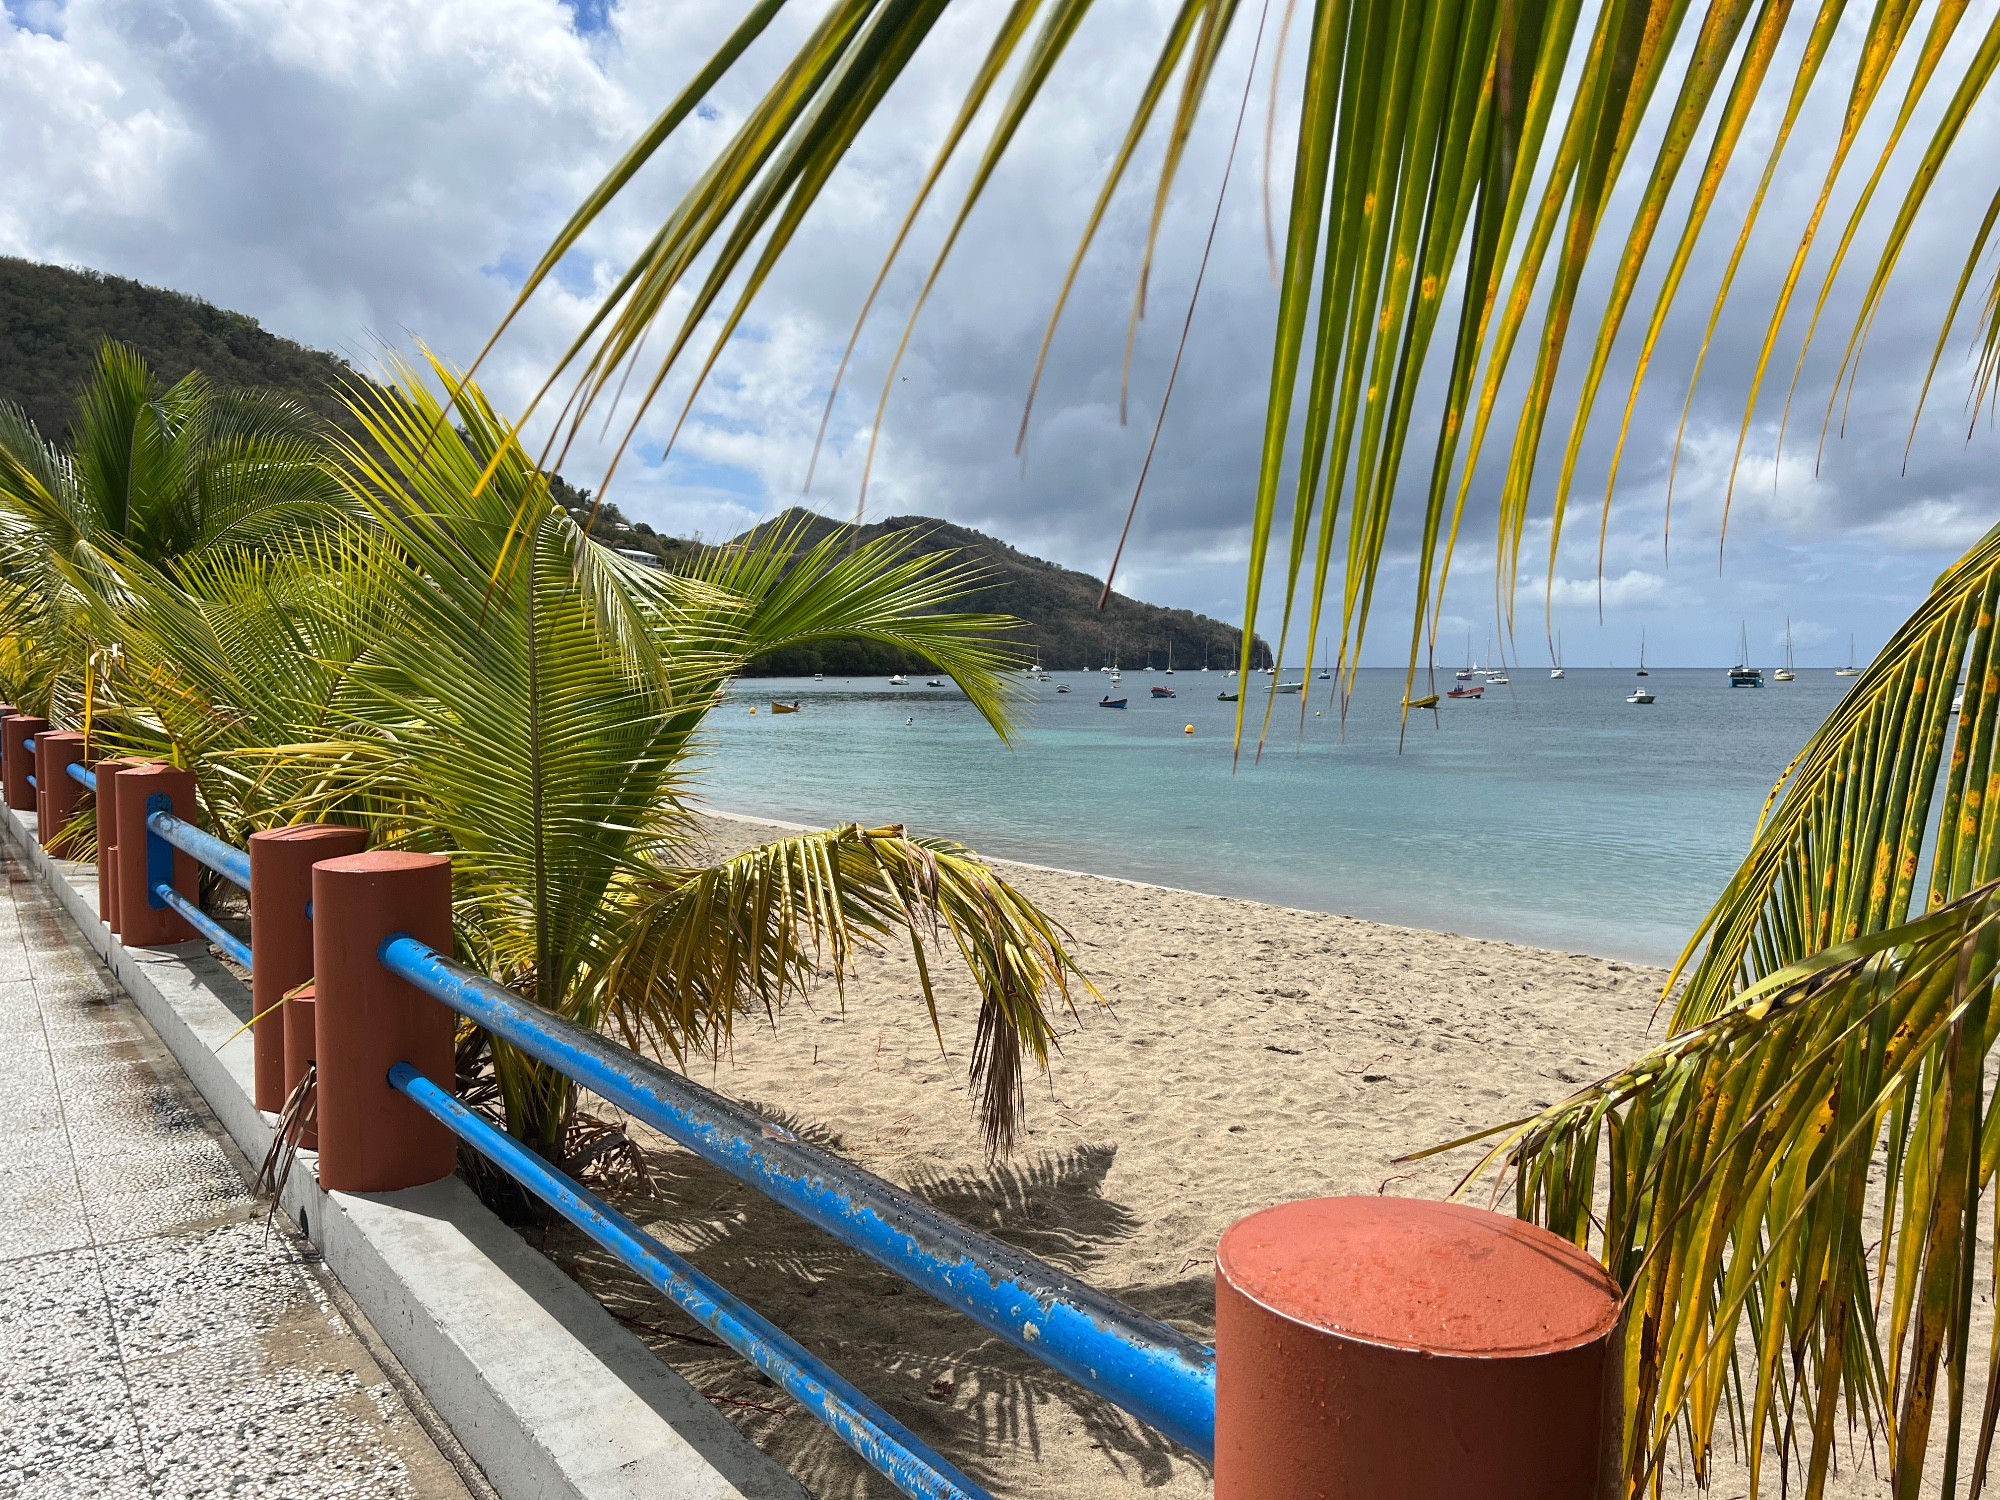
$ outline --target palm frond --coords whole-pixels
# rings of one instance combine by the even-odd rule
[[[1693,937],[1674,972],[1691,971],[1674,1013],[1677,1029],[1715,1015],[1739,988],[1834,944],[1896,927],[1916,903],[1937,908],[2000,876],[2000,808],[1991,794],[1995,736],[2000,727],[2000,658],[1995,655],[1994,616],[2000,605],[2000,526],[1944,573],[1798,755],[1773,792],[1750,852]],[[1951,726],[1962,675],[1964,704]]]
[[[1758,1494],[1770,1445],[1804,1473],[1808,1500],[1823,1494],[1844,1412],[1888,1460],[1895,1496],[1920,1493],[1937,1413],[1945,1418],[1944,1493],[1953,1493],[1965,1454],[1971,1305],[1983,1284],[1973,1269],[1981,1202],[2000,1154],[2000,1117],[1982,1083],[2000,1028],[1992,996],[2000,944],[2000,897],[1989,883],[1914,921],[1836,946],[1775,974],[1632,1063],[1532,1118],[1504,1128],[1477,1172],[1513,1170],[1516,1211],[1596,1251],[1625,1290],[1625,1471],[1629,1494],[1647,1492],[1677,1438],[1706,1483],[1719,1415],[1736,1428]],[[2000,1394],[1990,1380],[1972,1473],[1984,1476]],[[2000,1342],[1988,1332],[1987,1363],[2000,1360]]]
[[[1023,1107],[1025,1061],[1047,1068],[1053,1037],[1049,1012],[1057,998],[1073,1007],[1073,986],[1096,997],[1070,953],[1070,934],[970,852],[948,841],[910,837],[902,828],[845,826],[768,843],[704,868],[660,868],[637,882],[626,940],[606,977],[603,1020],[621,1028],[633,1046],[663,1046],[680,1058],[724,1044],[740,1008],[753,1004],[773,1015],[788,997],[809,990],[824,962],[839,984],[857,947],[902,932],[911,944],[922,994],[942,1050],[945,1046],[926,946],[948,933],[982,998],[967,1070],[991,1148],[1001,1152],[1011,1147]]]
[[[1833,151],[1751,376],[1745,434],[1834,191],[1854,173],[1867,173],[1816,294],[1809,346],[1878,187],[1902,160],[1905,130],[1935,90],[1952,89],[1915,163],[1848,334],[1849,372],[1921,205],[1966,151],[1964,126],[2000,64],[2000,21],[1973,48],[1953,50],[1967,6],[1947,0],[1921,29],[1916,0],[1880,4],[1863,19],[1835,0],[1804,14],[1785,0],[1614,0],[1586,14],[1578,0],[1328,0],[1311,8],[1244,615],[1259,618],[1269,567],[1281,551],[1283,642],[1303,624],[1308,667],[1326,609],[1338,613],[1343,692],[1351,692],[1392,514],[1412,510],[1421,564],[1410,638],[1411,672],[1436,621],[1468,498],[1510,377],[1526,376],[1500,485],[1496,609],[1511,629],[1521,541],[1587,266],[1610,256],[1610,300],[1575,336],[1590,348],[1550,497],[1552,578],[1583,442],[1627,314],[1651,266],[1666,260],[1624,406],[1606,508],[1643,380],[1753,114],[1783,96],[1783,115],[1713,305],[1711,337],[1808,100],[1844,84],[1848,96]],[[841,0],[812,30],[596,310],[550,378],[574,372],[565,432],[638,375],[639,412],[715,329],[691,371],[689,402],[894,80],[931,61],[942,0]],[[917,308],[1059,66],[1089,65],[1071,54],[1090,0],[1019,0],[1002,9],[884,261],[884,277],[953,158],[974,152],[971,176]],[[1181,0],[1151,37],[1094,44],[1142,46],[1154,60],[1056,299],[1056,319],[1142,140],[1168,117],[1134,310],[1141,309],[1161,213],[1238,6],[1225,0]],[[573,216],[524,287],[510,319],[649,159],[676,138],[777,14],[766,4],[752,13]],[[1423,483],[1404,483],[1408,449],[1423,422],[1435,422]],[[1699,159],[1683,225],[1660,246],[1667,210]],[[666,317],[676,331],[641,370],[647,330]],[[1863,162],[1853,150],[1890,113],[1886,144]],[[2000,331],[2000,297],[1982,311],[1988,350]],[[1621,188],[1637,206],[1629,224],[1607,220]],[[1965,261],[1968,283],[1986,237],[1981,230]],[[1419,402],[1419,390],[1444,392],[1436,410]]]

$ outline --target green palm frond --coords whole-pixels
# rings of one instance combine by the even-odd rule
[[[1674,1016],[1677,1029],[1714,1016],[1739,988],[1840,942],[1894,928],[1908,917],[1914,904],[1935,909],[2000,876],[2000,806],[1994,799],[1994,742],[2000,726],[2000,656],[1995,653],[1994,618],[2000,603],[2000,527],[1994,528],[1937,580],[1930,594],[1890,640],[1782,776],[1746,859],[1692,938],[1675,974],[1692,967]],[[1963,680],[1963,705],[1953,726],[1953,704]]]
[[[1774,975],[1606,1079],[1503,1131],[1481,1167],[1513,1169],[1517,1211],[1597,1251],[1626,1292],[1624,1465],[1630,1494],[1651,1491],[1666,1452],[1679,1438],[1705,1483],[1719,1416],[1737,1429],[1757,1494],[1771,1444],[1804,1473],[1808,1500],[1822,1495],[1843,1425],[1887,1460],[1897,1500],[1920,1494],[1936,1415],[1944,1416],[1943,1493],[1952,1494],[1972,1442],[1966,1398],[1976,1351],[1968,1314],[1986,1282],[1974,1271],[1981,1203],[2000,1155],[2000,1116],[1983,1081],[2000,1029],[1992,994],[2000,945],[2000,899],[1989,883],[1908,924],[1836,946]],[[1987,1393],[1971,1472],[1984,1475],[2000,1408],[2000,1341],[1987,1334]]]
[[[900,828],[844,827],[774,841],[703,868],[661,867],[642,881],[634,894],[629,938],[614,964],[604,990],[605,1018],[621,1028],[633,1045],[664,1045],[678,1056],[723,1045],[741,1005],[753,1002],[773,1014],[790,994],[809,990],[824,960],[839,983],[857,947],[902,931],[910,941],[920,987],[942,1050],[944,1046],[926,945],[948,933],[979,990],[981,1003],[967,1071],[992,1148],[1003,1151],[1012,1145],[1023,1102],[1024,1060],[1046,1068],[1053,1039],[1048,1013],[1055,998],[1073,1007],[1072,981],[1094,997],[1096,992],[1075,968],[1068,933],[969,851],[945,840],[911,838]]]
[[[1577,341],[1590,348],[1549,498],[1552,576],[1583,442],[1628,314],[1653,267],[1661,270],[1622,414],[1613,484],[1642,382],[1753,115],[1785,101],[1757,190],[1735,217],[1736,246],[1713,300],[1711,338],[1809,99],[1845,87],[1847,100],[1831,158],[1766,328],[1745,404],[1746,435],[1836,188],[1865,173],[1813,295],[1812,344],[1880,186],[1907,162],[1909,174],[1850,328],[1843,374],[1850,372],[1920,209],[1967,151],[1964,126],[2000,65],[2000,17],[1974,42],[1960,36],[1969,7],[1945,0],[1921,27],[1916,0],[1880,4],[1865,16],[1834,0],[1806,14],[1784,0],[1610,0],[1588,12],[1575,0],[1327,0],[1305,9],[1306,51],[1245,609],[1258,618],[1270,560],[1281,551],[1284,629],[1304,628],[1308,666],[1325,608],[1338,613],[1344,690],[1351,690],[1393,512],[1413,509],[1421,563],[1409,645],[1412,671],[1434,626],[1470,487],[1496,423],[1507,433],[1499,505],[1497,607],[1512,628],[1515,576],[1562,365]],[[633,381],[639,411],[686,362],[695,393],[892,83],[931,64],[944,0],[841,0],[810,31],[588,321],[550,379],[574,372],[566,432]],[[1074,54],[1090,0],[1018,0],[1001,11],[884,262],[884,277],[951,160],[975,160],[918,307],[1057,68],[1096,62]],[[1165,133],[1135,304],[1142,308],[1154,237],[1237,6],[1229,0],[1181,0],[1152,37],[1093,32],[1093,47],[1137,45],[1153,60],[1055,303],[1060,317],[1081,260],[1150,131]],[[575,213],[524,285],[510,321],[647,161],[669,146],[779,13],[760,4]],[[1611,267],[1609,302],[1571,335],[1586,268],[1601,258]],[[1946,324],[1957,317],[1991,227],[1976,232]],[[1409,447],[1431,433],[1419,483],[1405,483]],[[646,332],[664,317],[673,329],[660,352],[644,355]],[[1524,389],[1511,424],[1498,409],[1510,376]],[[2000,297],[1981,311],[1989,352],[2000,329]],[[1910,128],[1928,100],[1950,91],[1925,132]],[[1608,216],[1620,189],[1637,205],[1629,222]],[[1886,143],[1865,157],[1854,149],[1880,123]],[[1443,391],[1440,407],[1418,402],[1419,389]],[[1993,388],[1988,357],[1974,394]]]

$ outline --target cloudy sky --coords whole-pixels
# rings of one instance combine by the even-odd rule
[[[195,294],[368,367],[419,339],[455,362],[475,355],[558,224],[741,14],[741,0],[315,0],[5,0],[0,45],[0,253],[96,268]],[[1733,661],[1739,620],[1769,661],[1789,619],[1802,664],[1844,661],[1851,632],[1865,655],[1911,610],[1932,577],[2000,515],[2000,440],[1986,423],[1966,437],[1967,330],[1955,337],[1906,467],[1903,455],[1916,389],[1968,236],[1994,187],[2000,124],[1991,99],[1975,114],[1935,207],[1920,221],[1838,433],[1816,466],[1813,446],[1838,351],[1808,361],[1791,437],[1776,451],[1776,402],[1759,409],[1721,550],[1721,498],[1758,337],[1824,163],[1840,100],[1828,90],[1787,161],[1696,397],[1667,533],[1662,516],[1674,429],[1726,242],[1698,256],[1683,316],[1661,343],[1597,566],[1597,509],[1609,446],[1601,433],[1584,449],[1582,498],[1549,584],[1546,519],[1532,525],[1517,652],[1540,661],[1545,592],[1572,664],[1631,660],[1643,627],[1655,662]],[[868,492],[869,513],[944,515],[1101,576],[1134,489],[1214,208],[1256,14],[1247,6],[1171,209],[1134,364],[1130,425],[1119,421],[1120,357],[1148,206],[1146,170],[1116,204],[1056,340],[1023,460],[1013,445],[1043,324],[1098,178],[1151,56],[1131,39],[1157,35],[1162,0],[1102,0],[937,286],[894,382]],[[934,34],[932,63],[905,82],[861,141],[667,455],[663,443],[688,387],[671,385],[610,492],[627,512],[670,532],[719,536],[797,502],[841,346],[996,8],[992,0],[961,0]],[[1238,619],[1275,297],[1264,255],[1262,122],[1252,109],[1164,436],[1119,583],[1136,596]],[[821,0],[799,0],[527,313],[482,377],[504,407],[524,406],[594,302],[821,10]],[[943,225],[932,213],[889,282],[839,401],[806,505],[851,515],[889,360]],[[1478,485],[1445,628],[1482,652],[1494,618],[1490,486]],[[1408,572],[1391,561],[1392,584],[1368,656],[1400,660]],[[609,451],[594,429],[563,465],[574,482],[595,486]],[[1763,117],[1743,153],[1758,162],[1775,120]],[[1749,196],[1749,176],[1728,186],[1719,220]],[[1280,128],[1272,189],[1284,201],[1286,141]],[[1997,0],[1983,0],[1963,29],[1983,32]],[[1798,345],[1781,347],[1780,393]]]

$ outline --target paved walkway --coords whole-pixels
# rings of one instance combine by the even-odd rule
[[[6,883],[0,891],[0,1497],[330,1497],[453,1497],[492,1494],[380,1344],[282,1217],[266,1233],[264,1207],[248,1193],[246,1165],[145,1021],[11,850],[0,850]]]

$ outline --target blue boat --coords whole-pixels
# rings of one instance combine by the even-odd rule
[[[1113,699],[1107,695],[1101,699],[1099,704],[1100,708],[1126,709],[1129,701],[1124,697]]]

